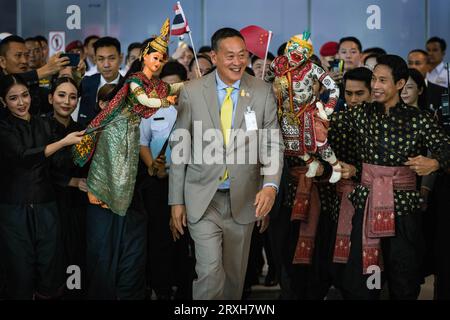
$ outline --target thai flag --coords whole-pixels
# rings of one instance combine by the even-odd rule
[[[171,34],[172,35],[179,36],[184,34],[190,31],[188,24],[181,6],[180,2],[176,2],[178,3],[174,6],[175,16],[172,23]]]

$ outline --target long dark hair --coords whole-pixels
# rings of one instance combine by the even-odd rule
[[[9,91],[14,85],[19,84],[24,86],[28,89],[29,89],[27,84],[23,78],[19,75],[15,74],[10,74],[3,77],[1,77],[0,84],[0,96],[4,101],[6,104],[6,96]]]
[[[422,88],[422,92],[418,97],[418,105],[421,110],[425,110],[427,109],[426,100],[426,94],[427,96],[426,90],[426,86],[424,78],[421,73],[418,70],[411,68],[408,69],[409,75],[412,79],[417,85],[419,92]]]
[[[58,87],[62,84],[65,83],[71,83],[77,90],[77,96],[78,98],[79,89],[77,83],[72,78],[68,77],[60,77],[56,79],[53,81],[49,94],[53,95]]]

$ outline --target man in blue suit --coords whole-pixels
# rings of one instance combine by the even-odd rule
[[[83,79],[80,85],[81,99],[77,122],[85,126],[101,111],[96,107],[97,103],[97,94],[99,89],[106,84],[117,84],[122,78],[119,72],[120,65],[123,59],[120,42],[116,38],[108,37],[102,37],[94,43],[94,48],[96,63],[99,73],[83,78]]]

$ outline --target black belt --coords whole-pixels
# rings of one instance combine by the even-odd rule
[[[223,193],[227,193],[231,190],[229,189],[217,189],[217,192]]]

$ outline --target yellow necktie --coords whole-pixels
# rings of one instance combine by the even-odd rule
[[[229,142],[231,126],[232,124],[233,102],[231,98],[231,94],[233,90],[232,86],[227,88],[226,89],[226,95],[222,104],[221,109],[220,115],[221,119],[221,124],[222,130],[225,146],[227,146]],[[228,173],[226,169],[223,177],[221,181],[225,181],[228,177]]]

